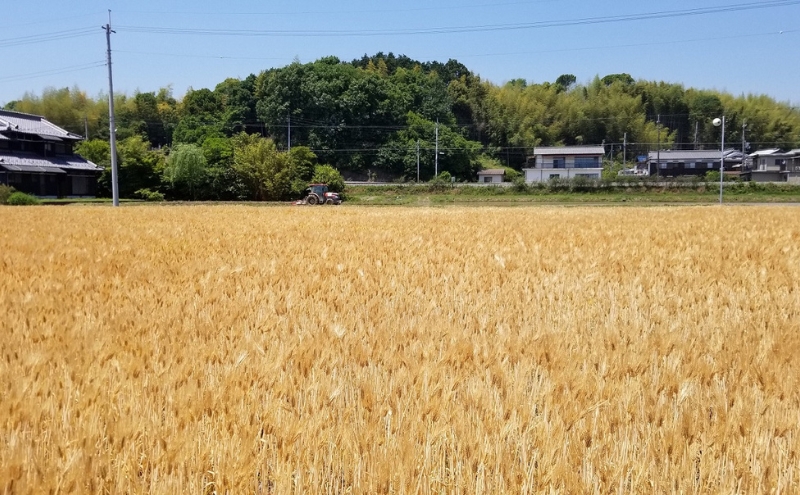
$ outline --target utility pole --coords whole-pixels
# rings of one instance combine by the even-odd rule
[[[438,118],[436,123],[435,130],[435,177],[438,176],[438,129],[439,127]]]
[[[623,168],[627,168],[626,162],[627,148],[627,133],[624,133],[623,148]]]
[[[659,175],[660,157],[660,114],[658,114],[657,119],[657,154],[656,173],[656,177],[660,176]]]
[[[695,131],[694,140],[694,149],[697,150],[698,142],[699,122],[696,121]]]
[[[417,170],[417,183],[419,183],[420,179],[420,141],[418,138],[416,145],[416,150]]]
[[[113,206],[118,207],[119,203],[118,173],[117,166],[116,130],[115,123],[114,98],[113,87],[111,49],[110,36],[113,31],[110,26],[111,18],[111,12],[109,9],[109,21],[107,25],[102,28],[106,30],[107,46],[107,61],[109,80],[109,117],[110,139],[110,149],[112,173],[112,192]]]
[[[741,166],[740,173],[744,172],[746,163],[746,144],[745,135],[746,127],[747,125],[745,120],[742,125],[742,161]]]
[[[89,135],[88,126],[88,121],[87,116],[84,116],[84,129],[85,133],[84,136],[85,140],[88,140],[89,138],[88,133]]]
[[[288,151],[291,151],[291,118],[290,113],[287,117],[287,147]]]

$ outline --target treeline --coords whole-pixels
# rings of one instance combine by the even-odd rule
[[[727,116],[726,143],[741,144],[743,125],[751,149],[770,147],[800,148],[800,111],[764,95],[734,96],[716,91],[688,89],[679,84],[634,80],[629,74],[612,74],[581,85],[568,73],[554,81],[535,84],[519,79],[499,86],[485,81],[455,60],[428,63],[382,53],[348,62],[330,56],[307,64],[295,63],[241,79],[227,79],[211,89],[190,90],[180,101],[173,97],[170,88],[115,97],[115,110],[122,166],[132,169],[127,195],[144,188],[184,197],[212,198],[255,197],[254,191],[234,166],[247,135],[268,139],[270,149],[288,163],[292,161],[286,150],[304,146],[312,162],[326,164],[351,176],[365,178],[377,174],[414,179],[430,179],[436,166],[460,180],[472,180],[479,169],[506,165],[519,170],[537,145],[605,144],[610,157],[622,162],[622,142],[627,142],[627,160],[656,148],[698,149],[719,147],[720,131],[711,124],[713,117]],[[108,139],[107,97],[90,98],[78,89],[48,89],[40,96],[28,94],[6,108],[42,115],[73,132],[90,137],[81,150],[85,154]],[[198,149],[205,162],[205,173],[190,187],[169,171],[170,155],[180,144]],[[126,154],[145,160],[129,167]],[[439,154],[435,154],[437,133]]]

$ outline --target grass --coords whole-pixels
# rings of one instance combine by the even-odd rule
[[[498,208],[260,208],[243,205],[113,208],[77,206],[4,208],[0,255],[0,485],[4,493],[609,493],[800,492],[800,221],[796,207]]]

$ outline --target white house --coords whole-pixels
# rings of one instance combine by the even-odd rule
[[[758,182],[785,182],[792,178],[796,178],[800,172],[800,164],[797,159],[799,149],[785,152],[778,149],[765,149],[759,150],[749,155],[749,157],[752,161],[751,180]]]
[[[478,172],[478,183],[502,183],[504,178],[505,173],[505,169],[486,169]]]
[[[602,159],[604,155],[604,146],[591,146],[536,147],[534,151],[534,155],[528,158],[528,164],[533,166],[524,170],[526,183],[546,182],[552,179],[570,179],[576,177],[584,177],[590,179],[600,179],[602,171]]]

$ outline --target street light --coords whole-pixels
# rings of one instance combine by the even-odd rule
[[[723,184],[724,168],[725,148],[724,150],[725,142],[725,116],[723,115],[721,119],[719,118],[714,118],[712,122],[715,127],[721,126],[721,152],[720,175],[720,194],[719,201],[721,205],[723,202]]]

